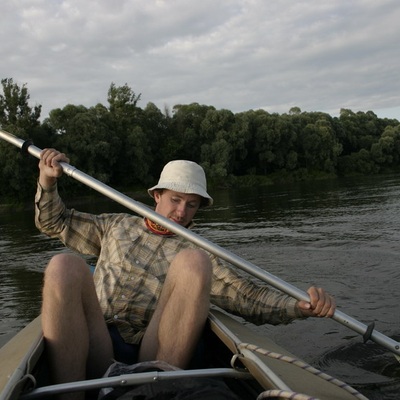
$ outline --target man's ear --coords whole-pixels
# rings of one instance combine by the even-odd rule
[[[160,200],[162,192],[163,191],[155,190],[154,190],[153,194],[155,202],[158,204]]]

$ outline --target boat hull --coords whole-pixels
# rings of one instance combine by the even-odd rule
[[[348,390],[309,372],[305,369],[288,362],[281,358],[271,357],[270,354],[278,354],[294,360],[295,356],[268,338],[257,333],[236,319],[218,309],[211,309],[209,320],[212,347],[210,352],[213,356],[209,371],[215,371],[215,368],[225,369],[233,365],[232,371],[249,372],[252,379],[243,379],[245,374],[231,377],[227,374],[224,379],[242,399],[250,398],[255,399],[258,394],[266,390],[283,390],[306,394],[315,398],[323,400],[343,400],[355,398]],[[19,399],[21,395],[28,387],[32,387],[31,377],[45,352],[39,316],[0,349],[0,400],[10,400]],[[36,389],[44,395],[48,395],[61,388],[57,386]],[[246,344],[251,344],[269,355],[264,355],[249,349]],[[32,398],[41,398],[38,393],[36,397],[32,391]],[[90,383],[102,385],[103,381]],[[79,383],[85,387],[85,382]]]

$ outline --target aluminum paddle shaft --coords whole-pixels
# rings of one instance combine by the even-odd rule
[[[179,225],[155,212],[147,206],[121,193],[88,175],[67,163],[61,163],[64,173],[124,206],[142,216],[148,218],[190,241],[213,254],[293,297],[299,300],[309,301],[309,297],[307,293],[301,290],[227,250],[213,243],[199,235]],[[400,343],[375,330],[372,325],[366,325],[336,309],[333,319],[363,336],[365,341],[370,339],[386,348],[399,357],[400,355]],[[41,149],[34,146],[31,142],[22,140],[7,132],[0,130],[0,137],[36,157],[40,158]]]

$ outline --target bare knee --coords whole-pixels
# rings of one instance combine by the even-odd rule
[[[208,254],[204,251],[200,249],[184,249],[177,254],[174,259],[172,263],[179,263],[182,268],[188,267],[192,269],[197,268],[203,271],[208,272],[210,271],[212,267],[210,259]]]
[[[211,281],[212,271],[212,265],[208,254],[204,251],[200,249],[186,249],[179,252],[175,257],[172,263],[171,262],[170,273],[179,275],[179,280],[186,280],[190,283],[194,283],[198,282],[209,285]]]
[[[85,261],[80,257],[73,254],[63,253],[55,256],[51,259],[45,271],[45,284],[58,285],[64,286],[75,285],[91,277],[89,269]]]

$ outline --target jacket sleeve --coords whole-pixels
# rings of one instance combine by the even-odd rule
[[[292,297],[274,289],[254,278],[248,277],[243,274],[238,272],[230,265],[214,256],[210,256],[213,262],[213,279],[211,299],[212,303],[233,314],[240,316],[246,320],[257,325],[268,323],[274,325],[289,323],[295,319],[305,318],[301,312],[296,307],[297,300]]]
[[[69,248],[82,254],[89,255],[98,256],[101,248],[101,239],[104,228],[102,220],[93,215],[76,211],[67,209],[60,197],[57,190],[57,184],[47,190],[43,189],[39,183],[38,184],[35,200],[35,223],[37,228],[43,233],[50,237],[59,239]]]

